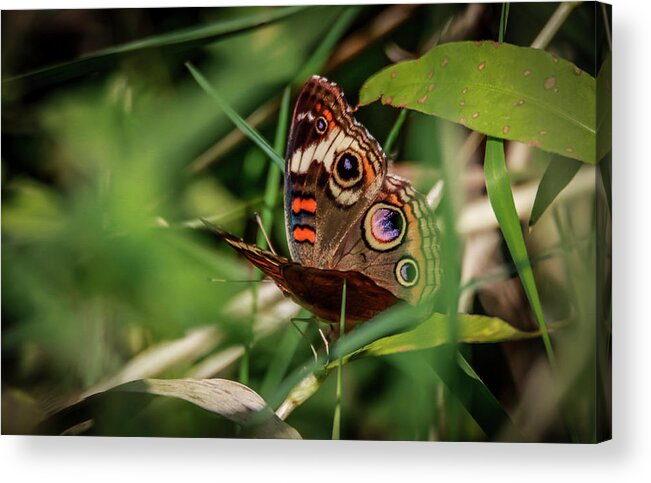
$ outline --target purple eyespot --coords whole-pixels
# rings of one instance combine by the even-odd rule
[[[372,216],[371,227],[372,234],[375,239],[383,243],[388,243],[393,241],[400,237],[403,227],[403,218],[401,214],[398,210],[389,208],[382,207],[375,210]]]
[[[362,238],[370,249],[381,252],[393,250],[401,244],[405,236],[408,224],[404,213],[400,207],[382,202],[373,205],[368,211],[364,218],[362,225]]]

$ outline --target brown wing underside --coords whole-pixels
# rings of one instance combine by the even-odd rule
[[[206,222],[209,228],[219,237],[225,241],[273,280],[283,292],[299,304],[327,322],[338,323],[340,316],[343,284],[345,279],[347,288],[346,307],[346,330],[350,330],[359,322],[371,319],[384,310],[400,301],[392,293],[376,284],[369,278],[358,272],[349,271],[327,270],[302,266],[287,259],[248,243]]]
[[[359,272],[317,269],[291,263],[283,269],[285,282],[293,299],[320,318],[332,323],[339,322],[341,307],[343,284],[346,280],[346,330],[350,330],[359,322],[371,319],[386,309],[400,301],[392,293],[376,284],[369,278]]]

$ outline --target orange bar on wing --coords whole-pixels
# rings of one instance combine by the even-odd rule
[[[301,199],[301,209],[304,211],[314,214],[316,211],[317,203],[316,205],[316,200],[313,198],[303,198],[305,199]]]
[[[314,214],[316,211],[316,200],[313,198],[307,198],[295,197],[292,201],[292,209],[293,213],[297,214],[303,211]]]
[[[307,241],[314,244],[316,234],[314,230],[310,227],[306,227],[296,226],[293,232],[294,239],[298,242],[302,242]]]
[[[292,211],[293,213],[298,214],[301,210],[301,198],[299,197],[294,197],[292,201]]]

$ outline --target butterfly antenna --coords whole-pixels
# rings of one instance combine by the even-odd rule
[[[211,282],[224,283],[254,283],[271,282],[273,281],[269,279],[251,280],[230,280],[218,278],[209,278],[210,283]]]
[[[264,227],[262,223],[262,221],[260,216],[256,211],[255,215],[256,221],[264,237],[271,252],[275,255],[277,255],[277,254],[272,245]]]

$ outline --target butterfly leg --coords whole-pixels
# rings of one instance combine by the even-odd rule
[[[313,353],[315,361],[318,360],[318,355],[316,350],[313,344],[309,340],[302,329],[298,326],[296,322],[313,322],[317,319],[314,317],[310,317],[306,318],[291,318],[290,321],[294,327],[308,343]]]
[[[331,359],[330,358],[329,347],[329,343],[326,336],[321,328],[320,329],[319,327],[318,332],[324,344],[327,360]]]

